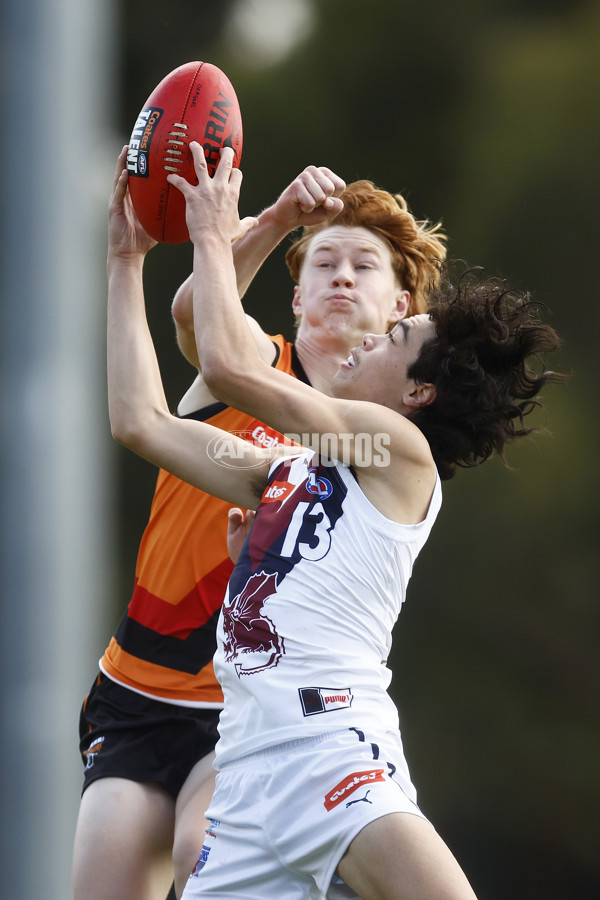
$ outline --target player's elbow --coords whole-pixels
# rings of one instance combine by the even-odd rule
[[[111,430],[112,438],[119,444],[135,452],[141,434],[139,430],[132,428],[130,424],[126,424],[119,422],[113,422],[111,419]]]
[[[240,382],[240,374],[236,369],[232,368],[231,363],[219,358],[213,358],[203,363],[202,372],[203,378],[206,385],[213,396],[218,400],[229,403],[232,395],[235,395],[238,386]]]
[[[211,353],[212,358],[203,364],[202,373],[204,381],[213,396],[221,402],[238,409],[244,408],[257,397],[262,395],[268,387],[265,371],[271,369],[260,360],[241,358],[232,361],[231,357],[220,357]]]
[[[110,423],[112,436],[115,441],[135,453],[143,456],[147,450],[149,444],[151,429],[146,417],[137,415],[131,410],[119,409],[115,410],[110,409]]]

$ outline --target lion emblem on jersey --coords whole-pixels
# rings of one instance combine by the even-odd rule
[[[264,612],[264,604],[269,597],[276,593],[277,581],[277,573],[258,572],[250,577],[242,590],[229,605],[223,607],[225,638],[224,649],[226,662],[235,661],[234,665],[239,678],[243,674],[254,674],[277,665],[279,660],[285,651],[283,638],[278,635],[274,624]]]

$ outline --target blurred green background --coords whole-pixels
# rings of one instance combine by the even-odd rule
[[[450,255],[504,276],[545,303],[565,343],[552,365],[575,375],[568,385],[549,387],[536,423],[549,431],[509,451],[510,470],[495,460],[446,484],[443,512],[417,565],[395,636],[393,694],[400,708],[406,752],[423,808],[459,858],[481,899],[600,897],[598,730],[598,468],[594,456],[598,438],[598,350],[600,295],[596,273],[600,190],[600,3],[595,0],[432,0],[420,4],[398,0],[170,0],[129,0],[120,7],[118,92],[115,116],[120,144],[127,140],[137,113],[156,83],[171,69],[189,60],[206,60],[223,68],[236,88],[244,120],[242,215],[260,212],[308,164],[328,165],[348,181],[368,177],[386,189],[404,192],[416,216],[442,220],[450,237]],[[174,405],[193,374],[176,351],[169,309],[173,292],[191,268],[190,245],[156,248],[147,262],[146,287],[151,319],[170,402]],[[120,491],[118,571],[112,616],[116,624],[129,598],[137,546],[149,508],[155,476],[153,468],[115,446]],[[291,283],[283,262],[284,246],[270,260],[247,295],[247,308],[270,330],[292,336]]]

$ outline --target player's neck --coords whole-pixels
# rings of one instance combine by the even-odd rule
[[[310,383],[316,390],[331,396],[331,381],[339,366],[347,358],[349,351],[344,347],[339,347],[336,351],[329,347],[327,353],[318,343],[299,336],[295,343],[296,350],[300,361]]]

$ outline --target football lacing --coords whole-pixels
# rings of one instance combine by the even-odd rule
[[[165,149],[165,155],[162,161],[171,165],[163,165],[164,170],[176,173],[180,173],[182,161],[180,157],[183,155],[183,151],[176,148],[185,146],[185,142],[176,138],[188,138],[187,132],[188,126],[182,123],[173,123],[173,129],[185,129],[185,131],[176,131],[174,130],[169,132],[169,138],[167,142],[170,146]]]

